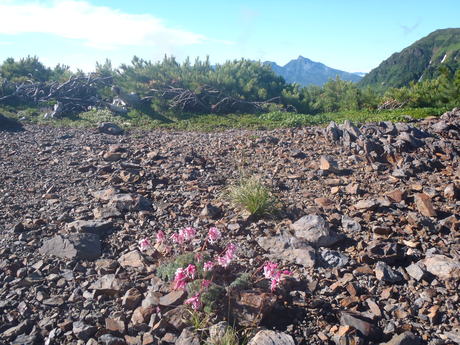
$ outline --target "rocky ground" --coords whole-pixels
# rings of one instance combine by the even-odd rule
[[[20,132],[0,131],[0,344],[232,344],[219,337],[226,320],[251,344],[460,344],[459,296],[460,280],[460,158],[460,111],[454,110],[439,118],[401,124],[377,123],[358,128],[350,124],[269,131],[231,131],[222,133],[154,132],[133,131],[119,136],[86,129],[67,129],[28,125]],[[193,225],[200,235],[187,245],[190,250],[200,248],[211,225],[219,228],[223,236],[219,243],[205,248],[208,255],[221,252],[229,242],[237,244],[237,257],[225,271],[224,285],[243,272],[250,273],[250,286],[232,290],[227,287],[225,296],[215,302],[224,309],[211,313],[199,312],[201,327],[191,327],[189,306],[183,304],[188,292],[175,289],[157,270],[175,258],[181,249],[174,248],[168,253],[158,246],[141,251],[137,243],[146,237],[155,243],[155,234],[161,229],[169,238],[174,232]],[[281,208],[274,216],[255,219],[229,204],[224,191],[243,174],[259,176],[274,192]],[[260,268],[268,259],[293,272],[272,294]]]

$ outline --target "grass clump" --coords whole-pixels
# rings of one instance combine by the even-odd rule
[[[231,186],[227,188],[228,198],[233,205],[241,208],[249,212],[252,216],[259,217],[272,214],[276,211],[276,200],[269,188],[264,185],[257,177],[252,176],[247,178],[241,178],[237,184]]]

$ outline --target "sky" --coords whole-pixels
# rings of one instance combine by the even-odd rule
[[[277,0],[173,0],[113,0],[109,1],[95,0],[0,0],[0,63],[10,56],[16,59],[30,55],[37,56],[46,65],[52,67],[59,63],[82,69],[88,72],[94,70],[96,61],[102,62],[109,58],[115,68],[124,63],[129,64],[134,55],[147,60],[158,61],[166,54],[175,56],[181,62],[188,56],[193,60],[197,57],[204,58],[209,55],[211,63],[222,63],[228,60],[244,58],[253,60],[270,61],[283,65],[300,55],[325,64],[330,67],[350,72],[369,72],[392,54],[399,51],[435,30],[445,28],[460,27],[460,0]]]

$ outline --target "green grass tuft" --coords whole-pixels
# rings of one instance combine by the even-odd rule
[[[258,217],[273,214],[276,209],[275,204],[276,204],[276,200],[269,188],[267,188],[257,177],[249,177],[247,178],[241,178],[237,184],[228,187],[226,193],[228,193],[228,198],[233,205],[244,209],[254,216]]]

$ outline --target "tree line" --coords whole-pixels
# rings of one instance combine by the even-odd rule
[[[113,78],[113,85],[117,85],[128,93],[137,93],[141,99],[148,99],[149,110],[161,114],[179,115],[184,109],[171,107],[171,98],[165,97],[168,90],[187,90],[201,102],[208,103],[210,107],[224,97],[242,102],[267,102],[267,110],[282,110],[314,115],[329,112],[381,109],[387,107],[452,107],[460,105],[460,70],[453,70],[446,66],[440,67],[440,75],[435,79],[412,82],[406,86],[398,88],[389,88],[383,91],[370,87],[362,87],[352,82],[343,81],[338,78],[330,80],[322,86],[311,86],[303,87],[297,84],[289,84],[281,77],[276,75],[270,67],[260,62],[243,59],[230,61],[220,64],[212,65],[207,57],[204,61],[198,58],[192,61],[188,58],[180,64],[173,56],[165,56],[163,60],[156,62],[145,60],[135,56],[130,63],[115,68],[109,59],[102,63],[96,63],[95,73],[101,76]],[[36,56],[18,59],[8,58],[0,66],[0,97],[8,91],[4,87],[6,81],[19,84],[33,82],[43,83],[59,81],[63,82],[74,76],[86,76],[82,70],[72,71],[69,66],[59,64],[53,68],[47,67]],[[97,91],[104,98],[109,99],[113,96],[109,87],[104,87]],[[206,111],[204,106],[198,113]],[[193,113],[193,107],[187,111]]]

